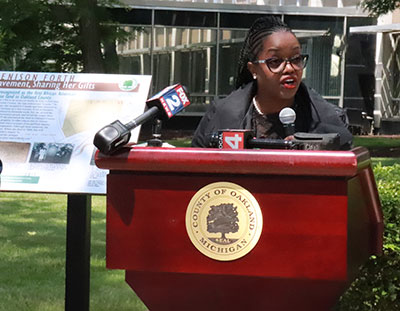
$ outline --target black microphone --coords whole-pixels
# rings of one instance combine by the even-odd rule
[[[285,137],[291,136],[294,135],[295,131],[295,126],[296,114],[294,110],[292,108],[286,107],[281,110],[279,114],[279,118],[281,122],[283,125],[285,133]]]
[[[131,130],[157,116],[158,118],[169,119],[181,111],[190,104],[190,102],[183,86],[179,84],[175,84],[164,89],[146,101],[146,104],[149,109],[147,110],[141,115],[126,124],[124,124],[117,120],[99,130],[95,135],[93,143],[103,154],[111,154],[129,142],[131,135]]]
[[[251,148],[260,149],[281,149],[304,150],[340,150],[340,136],[336,133],[310,133],[298,132],[293,134],[294,139],[292,140],[261,138],[255,138],[254,134],[251,130],[241,129],[223,129],[208,135],[209,141],[209,147],[223,149],[253,149]]]
[[[280,139],[254,138],[254,134],[251,130],[243,129],[225,129],[214,132],[209,135],[209,146],[213,148],[226,149],[245,149],[249,148],[264,149],[296,149],[296,144],[292,141]]]

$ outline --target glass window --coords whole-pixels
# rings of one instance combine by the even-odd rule
[[[127,56],[120,56],[119,59],[119,64],[120,68],[119,73],[122,74],[132,74],[145,75],[149,75],[151,71],[150,57],[150,53],[146,54]]]
[[[246,29],[250,28],[254,21],[258,18],[267,15],[265,14],[248,14],[228,13],[221,13],[220,18],[220,27],[223,28],[239,28]]]
[[[347,38],[345,75],[344,92],[344,106],[351,109],[367,112],[369,115],[373,115],[374,100],[375,78],[374,74],[375,70],[375,56],[376,34],[356,34],[350,33]],[[370,25],[374,21],[370,18],[348,18],[347,27]]]
[[[285,0],[284,3],[284,5],[292,6],[296,6],[298,1],[299,0]]]
[[[118,44],[119,66],[119,72],[122,74],[132,74],[147,75],[151,74],[150,41],[151,43],[151,27],[143,27],[139,26],[135,27],[125,27],[124,30],[130,33],[130,37],[126,40]]]
[[[156,12],[155,17],[155,25],[176,26],[180,26],[203,27],[216,27],[216,13],[212,12],[206,12],[184,11],[161,10]]]
[[[235,82],[237,74],[238,68],[238,64],[240,52],[243,45],[244,40],[248,30],[222,30],[220,34],[219,57],[218,86],[219,84],[218,93],[220,96],[224,96],[228,95],[231,91],[235,89]]]
[[[262,6],[266,5],[277,6],[299,6],[322,7],[348,7],[350,6],[355,7],[359,4],[360,0],[158,0],[162,6],[162,2],[174,2],[178,5],[182,2],[188,2],[195,3],[208,4],[245,5],[258,5]]]
[[[110,10],[112,15],[115,20],[119,20],[117,21],[122,24],[147,25],[151,25],[152,21],[151,12],[151,10],[141,9],[135,8],[134,10],[130,10],[119,8],[112,8],[114,9]]]
[[[153,88],[155,92],[161,90],[170,84],[171,66],[171,54],[164,52],[158,52],[153,54],[153,72],[152,76]]]
[[[390,71],[393,75],[392,80],[392,93],[393,91],[392,97],[397,99],[397,101],[400,97],[400,46],[399,42],[400,38],[399,34],[390,34],[392,42],[396,42],[394,52],[392,49],[391,58],[390,56],[391,60],[390,66],[391,65]],[[399,107],[397,104],[397,110],[398,110],[397,114],[399,115]]]
[[[153,90],[158,91],[171,84],[180,83],[187,86],[192,102],[185,112],[200,111],[204,111],[205,98],[211,97],[215,95],[216,49],[216,30],[200,28],[181,28],[163,27],[157,26],[155,29],[155,44],[153,52],[154,56],[153,67]]]
[[[334,7],[351,6],[355,6],[359,4],[360,0],[159,0],[159,2],[175,2],[178,4],[181,2],[204,3],[205,4],[211,3],[218,4],[222,4],[249,5],[282,5],[289,6],[287,5],[296,6],[301,6],[324,7]]]
[[[315,89],[319,93],[324,96],[340,96],[341,76],[341,67],[343,60],[343,52],[344,48],[343,31],[344,17],[289,16],[285,16],[285,21],[295,32],[302,46],[303,53],[306,53],[310,55],[309,59],[303,78],[306,84]]]

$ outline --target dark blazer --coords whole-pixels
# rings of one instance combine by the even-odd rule
[[[195,132],[192,142],[192,147],[209,147],[210,143],[210,134],[223,129],[251,129],[252,122],[251,121],[254,107],[251,103],[255,93],[256,83],[252,82],[237,89],[225,98],[217,100],[211,103],[207,111],[200,122]],[[352,142],[352,135],[347,128],[345,121],[346,117],[342,109],[328,102],[312,89],[308,87],[302,82],[295,96],[300,98],[302,103],[310,105],[311,115],[311,119],[308,133],[338,133],[340,136],[340,141],[341,149],[347,149],[351,148]]]

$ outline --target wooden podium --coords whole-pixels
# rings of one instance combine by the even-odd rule
[[[382,247],[383,224],[381,208],[368,152],[362,148],[346,151],[248,150],[226,150],[212,149],[135,147],[124,149],[112,156],[96,154],[96,166],[110,170],[107,181],[107,216],[106,261],[107,269],[126,269],[126,281],[150,310],[219,310],[292,310],[323,311],[331,308],[357,274],[357,269],[373,254],[380,254]],[[189,202],[200,188],[216,182],[235,183],[248,190],[258,202],[262,212],[263,224],[262,232],[257,244],[247,255],[233,261],[219,261],[203,255],[191,242],[185,226],[185,215]]]

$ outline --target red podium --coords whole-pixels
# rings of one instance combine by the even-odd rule
[[[329,310],[354,278],[359,267],[373,254],[380,254],[382,247],[383,222],[381,209],[368,151],[362,148],[346,151],[245,150],[222,150],[216,149],[135,147],[124,149],[111,157],[97,153],[96,162],[97,167],[111,170],[107,180],[107,209],[106,264],[108,269],[126,269],[126,280],[150,310],[270,310],[274,311],[287,310]],[[200,188],[216,182],[227,182],[237,184],[249,191],[259,203],[263,219],[262,232],[257,244],[248,254],[236,260],[220,261],[205,256],[191,242],[185,226],[185,216],[190,201]]]

